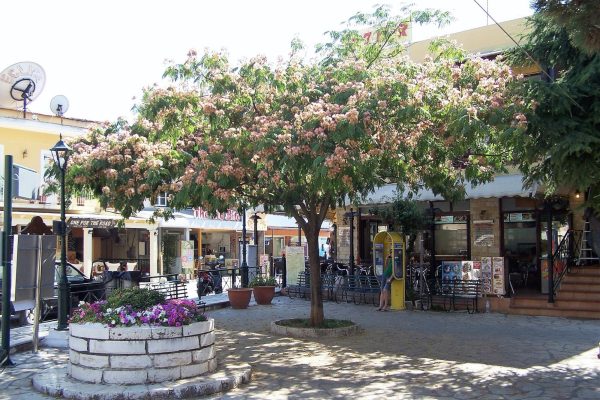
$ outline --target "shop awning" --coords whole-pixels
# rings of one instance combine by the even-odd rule
[[[530,197],[536,194],[538,187],[537,183],[527,189],[523,185],[524,176],[518,173],[513,175],[502,175],[495,177],[493,181],[483,184],[475,186],[468,184],[466,186],[466,199],[490,198],[511,197]],[[391,202],[395,199],[397,192],[397,187],[394,183],[380,187],[367,197],[363,204],[379,204]],[[444,201],[443,197],[439,195],[435,195],[431,190],[420,190],[413,198],[418,201]]]

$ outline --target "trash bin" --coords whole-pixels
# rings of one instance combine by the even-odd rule
[[[126,271],[119,273],[121,274],[119,278],[120,280],[120,287],[123,288],[139,287],[139,283],[141,279],[141,271]]]
[[[107,298],[114,290],[119,288],[120,286],[120,281],[119,276],[120,272],[116,271],[105,271],[103,274],[104,287],[105,287],[106,294]]]

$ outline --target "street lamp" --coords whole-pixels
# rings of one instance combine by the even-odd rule
[[[66,274],[66,254],[67,250],[66,241],[66,228],[65,205],[65,176],[68,159],[71,148],[63,142],[61,134],[59,141],[50,150],[52,153],[54,161],[60,170],[60,191],[61,213],[59,229],[59,233],[61,237],[61,261],[60,278],[58,284],[58,321],[57,330],[68,330],[67,319],[69,304],[69,285]]]
[[[246,208],[244,205],[243,209],[242,224],[242,256],[241,275],[242,273],[241,280],[241,284],[243,288],[248,287],[249,280],[248,271],[247,256],[246,239]]]
[[[355,216],[359,214],[359,211],[354,211],[351,207],[349,212],[344,213],[344,222],[349,220],[350,228],[350,237],[349,239],[350,243],[349,266],[350,273],[353,274],[354,272],[354,220]]]
[[[253,220],[253,230],[254,230],[253,234],[254,238],[253,237],[254,245],[256,245],[257,247],[257,251],[258,253],[258,230],[257,228],[258,220],[262,219],[255,211],[254,215],[251,216],[250,219]]]

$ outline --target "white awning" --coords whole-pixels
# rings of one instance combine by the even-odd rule
[[[523,188],[523,175],[519,174],[513,175],[504,175],[496,176],[493,181],[483,184],[475,186],[468,184],[466,186],[466,199],[490,198],[511,197],[530,197],[536,194],[539,185],[535,184],[529,188]],[[363,204],[379,204],[392,202],[396,198],[397,192],[397,186],[394,184],[389,184],[380,187],[367,197]],[[415,194],[413,198],[418,201],[444,201],[443,197],[439,195],[435,195],[431,190],[422,190]]]

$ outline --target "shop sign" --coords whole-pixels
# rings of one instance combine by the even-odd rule
[[[450,223],[454,223],[454,216],[450,215],[440,215],[435,217],[435,223],[440,224]]]
[[[72,217],[67,220],[67,225],[72,228],[112,228],[116,226],[116,220],[112,219],[88,218],[80,218]]]
[[[535,221],[535,217],[533,213],[510,213],[505,215],[504,221],[507,222],[528,222]]]
[[[241,215],[237,211],[230,209],[223,213],[218,212],[214,215],[212,215],[205,210],[201,208],[194,208],[193,212],[195,218],[212,220],[233,221],[242,221]]]

